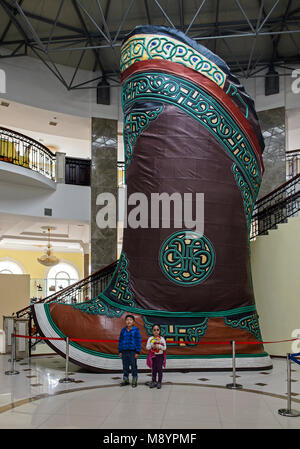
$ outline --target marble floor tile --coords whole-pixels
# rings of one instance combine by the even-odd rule
[[[300,417],[294,418],[283,417],[278,414],[278,409],[286,407],[286,361],[282,359],[273,359],[274,368],[267,372],[239,372],[238,382],[244,386],[241,390],[229,390],[225,385],[232,382],[231,372],[181,372],[173,373],[165,372],[161,390],[151,389],[145,384],[149,381],[149,373],[140,373],[138,388],[119,386],[121,374],[92,373],[70,363],[70,370],[81,383],[62,384],[58,380],[64,376],[64,361],[58,356],[37,356],[31,359],[16,363],[16,369],[21,373],[14,376],[6,376],[5,372],[10,366],[7,355],[0,355],[0,429],[52,429],[56,428],[73,429],[136,429],[140,428],[159,429],[300,429]],[[292,395],[292,408],[300,411],[300,367],[295,367],[293,372]],[[21,364],[28,363],[30,372],[23,370]]]

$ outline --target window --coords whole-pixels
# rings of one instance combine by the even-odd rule
[[[0,274],[25,274],[24,271],[24,269],[16,262],[9,260],[2,260],[4,259],[0,260]]]
[[[63,262],[61,262],[53,267],[48,271],[47,280],[47,289],[46,296],[56,293],[74,283],[79,281],[79,274],[77,270],[73,265]]]

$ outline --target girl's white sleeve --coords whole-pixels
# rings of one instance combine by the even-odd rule
[[[149,337],[147,342],[146,347],[147,350],[151,350],[152,345],[151,347],[151,341],[152,337]]]
[[[161,339],[160,348],[158,349],[165,350],[166,350],[166,342],[164,338],[165,337],[161,337]]]

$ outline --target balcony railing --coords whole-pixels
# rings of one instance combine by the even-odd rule
[[[267,234],[269,230],[276,229],[278,224],[287,222],[288,218],[296,215],[300,209],[300,174],[297,175],[268,194],[256,202],[252,217],[251,238],[252,239],[259,235]]]
[[[286,176],[287,180],[289,180],[296,176],[296,175],[300,173],[300,148],[299,150],[295,150],[286,152]]]
[[[89,276],[67,287],[62,290],[35,302],[34,304],[41,303],[47,303],[58,302],[64,304],[75,304],[82,303],[97,296],[108,286],[117,265],[117,261],[95,272]],[[17,319],[31,314],[31,307],[29,306],[16,312]]]
[[[40,143],[22,134],[12,130],[0,127],[0,160],[30,169],[40,173],[54,181],[55,179],[55,157],[49,149]]]

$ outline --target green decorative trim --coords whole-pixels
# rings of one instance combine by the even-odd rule
[[[73,341],[70,341],[69,344],[77,349],[95,356],[112,359],[119,359],[119,354],[114,354],[104,353],[85,348],[81,346],[77,343]],[[206,356],[198,355],[168,355],[168,359],[200,359],[223,358],[230,358],[233,356],[230,354],[228,355],[204,355]],[[63,338],[66,338],[66,336],[57,326],[54,322],[50,313],[49,304],[44,304],[45,312],[50,325],[56,333],[58,335]],[[265,351],[264,353],[254,354],[236,354],[236,358],[243,357],[260,357],[269,356]],[[145,359],[148,357],[145,355],[140,355],[140,359]],[[71,306],[70,304],[65,306]]]
[[[211,273],[214,267],[215,261],[215,252],[213,246],[207,237],[190,230],[183,230],[170,235],[163,244],[160,251],[160,265],[163,272],[169,280],[183,286],[193,286],[203,282]]]
[[[253,195],[249,186],[243,175],[243,174],[239,168],[236,164],[233,164],[232,169],[236,181],[239,188],[241,192],[242,197],[244,206],[244,210],[248,226],[249,234],[251,229],[251,224],[253,209],[254,208],[257,195]]]
[[[145,316],[145,315],[149,316],[174,317],[209,317],[220,317],[229,316],[246,312],[250,312],[256,310],[254,305],[217,312],[218,311],[210,312],[171,312],[167,311],[143,309],[135,307],[130,307],[116,303],[112,301],[102,293],[98,296],[105,300],[108,304],[126,311],[131,312]]]
[[[242,103],[245,108],[245,118],[248,119],[249,113],[249,109],[247,103],[245,102],[244,101],[238,91],[237,87],[231,84],[229,84],[229,86],[226,92],[226,94],[231,96],[232,97],[236,97]]]
[[[188,45],[173,38],[161,35],[142,34],[134,36],[127,40],[121,48],[120,69],[121,73],[136,62],[143,60],[161,59],[178,63],[197,71],[201,73],[213,81],[219,86],[223,88],[226,78],[226,74],[216,64]]]
[[[169,103],[178,107],[183,110],[189,115],[198,121],[213,134],[240,169],[252,190],[254,194],[258,193],[261,181],[260,169],[256,155],[244,133],[223,107],[213,98],[197,85],[179,77],[172,75],[167,75],[160,73],[149,72],[133,76],[126,81],[122,89],[122,102],[124,114],[126,115],[126,110],[136,101],[147,101],[152,100],[165,103]]]
[[[113,277],[111,284],[110,282],[111,287],[110,294],[114,297],[117,305],[119,301],[133,307],[134,303],[132,299],[132,294],[129,288],[129,274],[127,270],[128,260],[123,252],[120,257],[118,265]],[[76,310],[80,310],[83,312],[95,315],[105,315],[109,317],[113,317],[115,316],[120,317],[125,312],[117,307],[119,306],[110,306],[98,296],[98,297],[92,299],[83,303],[71,305]]]
[[[119,354],[112,354],[104,353],[96,351],[86,348],[84,348],[75,342],[70,341],[70,345],[82,351],[90,354],[96,356],[106,358],[115,359],[119,359]],[[172,355],[168,355],[169,359],[204,359],[209,358],[207,359],[214,358],[230,358],[233,356],[230,354],[228,355]],[[48,304],[44,304],[46,314],[49,322],[51,326],[58,335],[63,338],[67,338],[56,325],[53,321],[50,313]],[[264,353],[254,354],[236,354],[236,358],[243,357],[260,357],[269,356],[265,351]],[[145,359],[148,357],[145,355],[140,355],[140,359]]]
[[[130,290],[129,285],[130,278],[129,273],[127,269],[128,265],[128,261],[123,251],[121,255],[119,260],[118,269],[115,278],[114,283],[111,287],[110,294],[119,302],[124,302],[130,306],[134,306],[133,296]]]
[[[204,336],[207,330],[208,318],[204,318],[201,323],[190,325],[168,324],[164,325],[160,324],[161,330],[161,335],[166,339],[168,339],[167,344],[169,346],[179,346],[179,343],[172,343],[171,338],[174,341],[182,341],[182,344],[188,343],[194,345],[201,340],[199,338]],[[153,323],[151,323],[144,317],[145,328],[149,336],[153,335],[152,334],[152,329]]]
[[[133,153],[133,149],[136,141],[139,136],[148,126],[150,122],[154,121],[163,110],[163,106],[157,106],[156,108],[147,110],[143,112],[139,111],[132,111],[125,116],[124,122],[123,135],[124,139],[125,165],[125,171],[129,165],[132,158]]]
[[[114,354],[104,353],[85,348],[76,343],[77,342],[70,341],[70,345],[77,349],[95,356],[112,359],[119,359],[119,354]],[[200,359],[223,358],[231,358],[232,354],[226,355],[171,355],[167,354],[169,359]],[[54,330],[61,338],[67,338],[56,325],[53,320],[49,311],[49,305],[44,303],[45,310],[49,323]],[[247,357],[264,357],[269,355],[265,352],[264,353],[254,354],[236,354],[236,358],[242,357],[240,358]],[[145,355],[140,355],[140,359],[145,359],[148,357]]]
[[[224,321],[226,325],[231,327],[234,328],[239,328],[245,330],[252,333],[254,335],[257,340],[262,341],[262,338],[259,326],[258,317],[257,312],[252,313],[236,319],[231,317],[224,317]]]
[[[72,306],[75,310],[79,310],[85,313],[88,313],[94,315],[105,315],[109,317],[115,317],[115,316],[119,317],[123,315],[124,311],[108,305],[103,300],[98,298],[93,299],[80,304],[72,305]]]

